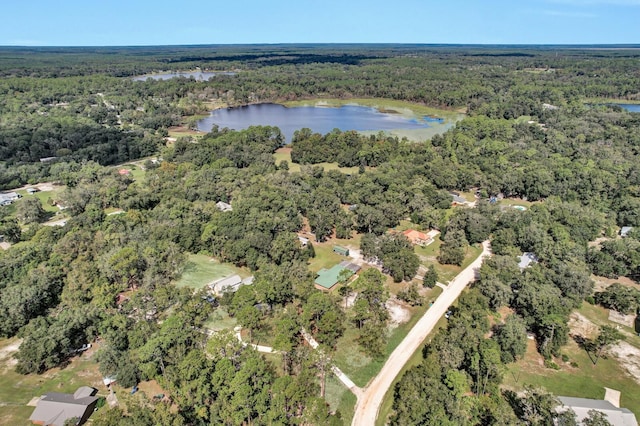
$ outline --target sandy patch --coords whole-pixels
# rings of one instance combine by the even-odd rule
[[[4,242],[0,243],[0,248],[3,250],[8,250],[11,246],[11,244],[7,242]]]
[[[13,354],[17,352],[22,342],[22,339],[19,339],[14,342],[0,349],[0,363],[4,364],[4,367],[11,368],[17,364],[17,359],[13,358]]]
[[[27,406],[32,406],[34,407],[38,405],[36,404],[40,401],[41,397],[33,397],[27,404]]]
[[[640,385],[640,349],[637,348],[623,341],[622,341],[612,346],[608,349],[609,354],[615,357],[625,369],[633,378]]]
[[[593,336],[597,334],[599,330],[599,327],[578,312],[573,312],[570,316],[569,323],[570,333],[574,335],[579,335],[588,338]]]
[[[390,322],[392,326],[396,326],[400,324],[405,323],[409,321],[411,316],[410,312],[407,308],[403,306],[402,302],[401,302],[396,299],[389,299],[385,305],[389,313],[390,317]]]

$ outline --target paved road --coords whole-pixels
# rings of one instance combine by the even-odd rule
[[[379,373],[370,383],[358,399],[355,410],[352,426],[374,426],[382,400],[403,367],[433,329],[437,322],[460,295],[466,286],[475,279],[476,269],[480,267],[485,256],[490,256],[490,244],[486,240],[483,244],[483,251],[479,257],[452,280],[433,304],[411,330],[405,338],[392,353]]]

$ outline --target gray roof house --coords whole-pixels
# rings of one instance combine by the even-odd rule
[[[589,415],[589,411],[594,410],[606,415],[606,419],[612,426],[638,426],[635,416],[631,411],[625,408],[620,408],[608,400],[598,400],[582,398],[568,397],[560,396],[558,398],[562,405],[557,408],[558,413],[570,409],[575,412],[578,424],[582,424],[582,421]]]
[[[519,268],[523,270],[529,267],[532,263],[536,263],[538,262],[538,258],[537,257],[534,253],[530,252],[524,252],[521,256],[517,256],[520,260],[518,264]]]
[[[629,226],[623,226],[620,231],[620,235],[623,237],[627,237],[629,233],[633,230],[633,227]]]
[[[95,396],[97,390],[91,387],[83,386],[78,388],[74,394],[68,394],[53,392],[48,393],[41,397],[29,419],[35,424],[49,426],[63,426],[68,419],[75,418],[79,419],[77,425],[83,425],[93,412],[99,397]]]
[[[254,278],[253,276],[243,279],[238,275],[233,275],[216,280],[209,284],[209,288],[216,294],[221,294],[225,292],[234,292],[238,290],[241,286],[245,285],[249,285],[253,284]]]
[[[216,203],[216,206],[220,211],[225,212],[232,211],[233,209],[231,205],[222,201],[220,201]]]

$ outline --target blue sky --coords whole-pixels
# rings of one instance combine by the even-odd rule
[[[466,43],[480,44],[594,44],[639,43],[640,0],[367,0],[199,0],[127,0],[4,0],[1,10],[0,45],[77,46],[260,43]]]

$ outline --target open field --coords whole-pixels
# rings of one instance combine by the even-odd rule
[[[638,390],[640,378],[634,379],[624,365],[637,360],[640,338],[630,327],[620,326],[620,330],[624,335],[624,341],[629,349],[635,348],[636,354],[622,359],[612,355],[602,356],[595,366],[586,351],[580,347],[572,338],[562,351],[570,360],[564,363],[561,359],[553,359],[561,369],[557,370],[544,367],[543,359],[536,350],[534,341],[530,341],[524,358],[516,363],[508,366],[504,379],[504,385],[519,391],[526,384],[543,387],[556,395],[600,399],[604,398],[604,386],[621,391],[621,406],[629,409],[640,417],[640,394]],[[581,323],[572,325],[572,332],[579,330],[587,334],[595,332],[598,325],[618,325],[608,320],[608,310],[583,302],[582,307],[573,313],[571,317],[580,319]]]
[[[219,306],[213,311],[208,320],[203,324],[207,329],[215,331],[228,330],[232,330],[237,324],[236,319],[229,316],[229,315],[224,307]]]
[[[279,165],[281,161],[287,161],[289,166],[289,172],[301,172],[301,164],[293,163],[291,159],[291,148],[285,147],[279,149],[273,154],[276,165]],[[328,163],[323,163],[313,164],[313,166],[320,166],[326,171],[334,170],[338,170],[346,174],[357,174],[359,169],[358,167],[339,167],[337,163]]]
[[[78,387],[86,385],[94,387],[99,390],[99,394],[107,394],[96,364],[91,358],[97,349],[96,345],[79,356],[72,358],[70,364],[64,368],[54,368],[41,375],[32,374],[28,375],[20,375],[14,371],[15,361],[11,356],[19,347],[19,339],[14,338],[10,339],[0,339],[0,425],[32,425],[28,419],[34,408],[26,405],[31,399],[52,391],[57,392],[73,393]]]
[[[343,337],[339,340],[334,358],[334,363],[357,385],[361,387],[366,386],[369,381],[379,372],[388,357],[408,333],[415,324],[429,307],[428,300],[436,298],[443,290],[437,287],[429,291],[425,297],[426,303],[422,306],[408,308],[411,313],[411,318],[408,322],[401,324],[389,332],[384,352],[383,357],[379,359],[373,359],[363,353],[361,348],[357,343],[357,338],[359,335],[359,330],[350,324],[347,328]]]
[[[379,414],[376,420],[376,426],[384,426],[393,409],[394,391],[395,386],[407,371],[412,368],[419,365],[423,359],[422,353],[424,348],[430,341],[432,336],[434,336],[441,328],[446,327],[447,321],[443,316],[434,328],[434,329],[425,342],[417,349],[409,360],[404,366],[396,378],[386,394],[380,407]]]
[[[472,245],[467,248],[465,258],[461,266],[451,265],[446,265],[438,263],[436,259],[439,253],[442,242],[438,237],[433,243],[425,247],[416,246],[415,251],[421,258],[421,264],[428,267],[434,265],[439,277],[440,282],[445,283],[451,280],[462,270],[477,258],[480,254],[482,250],[481,245]]]
[[[326,382],[325,399],[329,405],[332,412],[339,411],[344,425],[352,424],[351,423],[354,413],[354,409],[356,402],[356,397],[332,374],[328,374]]]
[[[225,263],[221,263],[209,256],[197,254],[190,254],[181,277],[176,283],[176,287],[189,287],[196,290],[202,288],[213,281],[230,275],[237,274],[244,278],[250,276],[248,270],[242,268],[238,268],[233,265]]]

